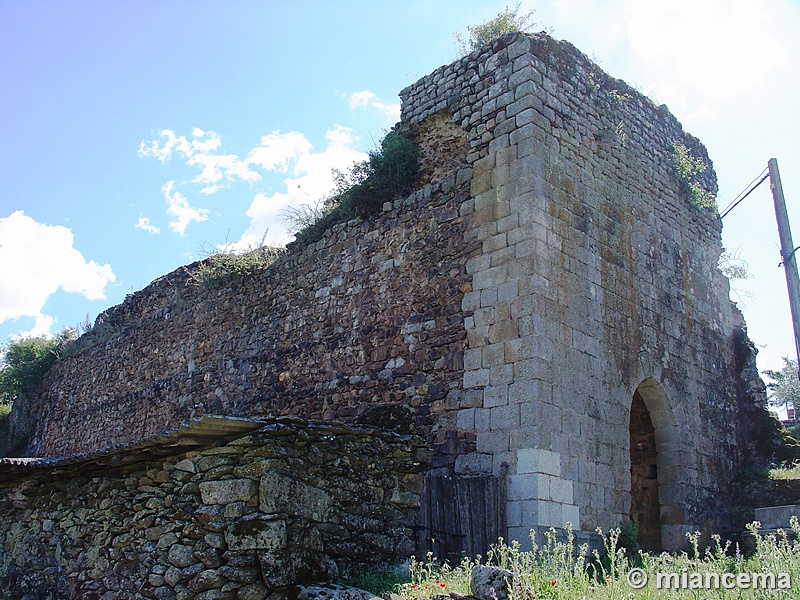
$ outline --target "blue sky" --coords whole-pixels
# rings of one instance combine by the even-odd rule
[[[459,55],[452,35],[493,16],[511,2],[465,0],[421,1],[125,1],[116,2],[0,0],[0,340],[26,333],[52,333],[90,318],[167,272],[199,258],[213,246],[283,242],[291,238],[281,215],[286,206],[318,199],[330,186],[330,172],[362,157],[399,118],[399,90]],[[522,3],[522,10],[535,9],[538,26],[574,44],[609,72],[669,107],[689,131],[706,143],[720,182],[719,204],[723,207],[765,168],[769,157],[778,158],[797,244],[800,240],[800,126],[796,109],[800,88],[800,2],[789,0],[541,0]],[[759,368],[781,368],[781,356],[793,356],[794,346],[770,190],[764,184],[724,220],[723,245],[749,263],[751,279],[733,283],[754,340],[761,348]]]

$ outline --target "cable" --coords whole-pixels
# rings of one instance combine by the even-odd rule
[[[762,183],[768,176],[768,168],[766,168],[754,179],[748,185],[722,212],[719,219],[723,219],[728,214]],[[755,184],[756,180],[759,180]]]

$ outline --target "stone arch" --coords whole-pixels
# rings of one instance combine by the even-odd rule
[[[639,522],[639,534],[637,540],[643,548],[657,551],[675,549],[683,545],[682,533],[685,525],[685,516],[680,500],[679,468],[680,446],[679,431],[674,412],[664,389],[656,379],[651,377],[643,380],[636,388],[632,396],[629,426],[631,463],[631,519]]]

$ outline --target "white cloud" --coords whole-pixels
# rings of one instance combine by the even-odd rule
[[[259,245],[267,231],[271,239],[281,243],[289,242],[291,238],[281,213],[288,207],[316,203],[332,190],[334,184],[332,176],[333,169],[346,170],[355,162],[366,159],[366,155],[353,147],[357,139],[352,129],[337,125],[326,133],[327,146],[324,151],[313,153],[310,143],[298,144],[299,151],[291,171],[292,176],[284,179],[285,191],[269,195],[260,193],[255,196],[246,214],[251,220],[250,225],[234,246],[242,251]]]
[[[628,37],[633,51],[648,67],[658,73],[652,79],[662,81],[653,89],[658,99],[672,105],[700,107],[700,114],[708,115],[714,112],[709,108],[721,101],[750,93],[767,80],[772,70],[786,63],[789,54],[772,32],[772,2],[768,0],[673,0],[669,2],[654,2],[650,0],[633,0],[629,14]]]
[[[151,234],[155,235],[160,233],[160,229],[150,223],[149,217],[140,217],[137,223],[134,227],[138,229],[141,229]]]
[[[248,152],[247,165],[257,165],[265,170],[276,171],[283,173],[287,172],[289,163],[300,156],[311,151],[311,145],[304,135],[298,132],[290,132],[282,135],[279,131],[274,131],[268,135],[262,137],[258,145]]]
[[[172,219],[169,224],[169,228],[181,235],[184,235],[186,229],[190,223],[194,221],[201,222],[208,220],[209,216],[209,209],[191,207],[187,199],[178,191],[173,191],[174,181],[168,181],[161,189],[168,204],[167,213]]]
[[[21,211],[17,211],[0,220],[0,322],[26,317],[36,318],[35,326],[29,333],[36,335],[47,333],[55,321],[51,316],[42,313],[42,309],[50,296],[60,289],[66,292],[80,294],[89,300],[105,299],[104,291],[107,284],[116,281],[110,264],[100,265],[93,260],[86,261],[82,254],[73,246],[74,238],[71,230],[62,226],[53,226],[39,223]]]
[[[350,95],[348,99],[348,104],[351,109],[369,107],[375,108],[386,115],[390,119],[397,122],[400,118],[400,103],[388,104],[381,102],[377,95],[367,89]]]
[[[159,135],[166,140],[162,145],[157,139],[148,144],[142,141],[139,148],[139,155],[147,157],[153,157],[163,162],[169,159],[175,154],[184,159],[187,165],[199,168],[200,172],[192,181],[206,186],[200,192],[209,195],[237,180],[243,180],[251,183],[260,179],[260,175],[249,168],[249,163],[235,154],[218,153],[222,143],[216,132],[194,128],[190,139],[184,136],[176,136],[172,130],[162,130]]]

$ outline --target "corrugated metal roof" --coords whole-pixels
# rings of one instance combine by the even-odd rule
[[[119,444],[97,451],[70,457],[44,458],[0,458],[0,481],[10,481],[27,475],[37,470],[49,470],[57,473],[63,470],[89,471],[126,465],[153,458],[162,457],[184,453],[190,450],[209,447],[217,442],[235,439],[264,427],[268,423],[260,420],[210,415],[203,416],[186,421],[176,428],[143,438],[131,443]]]

